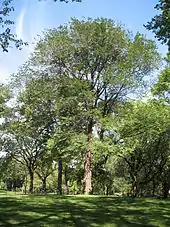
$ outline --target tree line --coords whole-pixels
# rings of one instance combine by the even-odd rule
[[[33,53],[29,60],[19,69],[17,73],[11,76],[11,81],[7,86],[0,85],[1,149],[5,155],[1,157],[1,186],[10,190],[14,190],[25,186],[25,192],[35,193],[34,183],[39,179],[37,188],[42,192],[55,191],[60,194],[64,193],[109,194],[120,193],[133,196],[160,196],[167,197],[170,189],[170,165],[169,160],[170,144],[169,75],[170,71],[169,64],[170,59],[168,53],[165,62],[165,67],[160,73],[156,82],[151,81],[154,72],[160,68],[162,60],[154,41],[147,39],[140,33],[133,35],[127,31],[124,27],[109,19],[101,18],[82,20],[72,19],[68,24],[45,32],[37,44]],[[143,98],[145,93],[149,93],[149,97]],[[29,190],[27,186],[29,182]]]

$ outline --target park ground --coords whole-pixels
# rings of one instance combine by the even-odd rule
[[[97,226],[106,227],[123,227],[130,226],[137,227],[154,226],[163,227],[165,226],[170,227],[170,200],[164,200],[143,198],[135,199],[131,198],[92,196],[59,196],[49,195],[45,196],[41,195],[21,195],[6,193],[0,193],[0,226],[14,226],[27,227],[25,226],[34,227],[99,227]]]

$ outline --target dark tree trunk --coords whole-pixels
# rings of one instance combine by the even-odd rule
[[[133,178],[133,179],[131,191],[131,195],[134,197],[137,197],[137,179],[135,175]]]
[[[169,193],[169,189],[167,180],[164,180],[162,187],[163,198],[166,199],[167,198]]]
[[[152,185],[152,196],[154,197],[155,196],[156,184],[154,177],[153,176]]]
[[[58,191],[61,196],[62,194],[62,162],[61,158],[58,162]]]
[[[42,178],[42,190],[45,194],[47,190],[46,184],[47,178],[47,177],[43,177],[45,178]]]
[[[164,173],[162,185],[162,191],[163,197],[164,199],[168,198],[170,186],[170,165],[168,169],[165,173]]]
[[[31,195],[34,191],[34,172],[30,167],[29,169],[29,175],[30,179],[29,192]]]
[[[28,184],[27,174],[25,175],[24,186],[24,194],[27,194],[27,182]]]
[[[92,126],[92,120],[89,125],[88,132],[88,146],[87,151],[85,155],[84,164],[84,172],[85,170],[84,177],[84,181],[83,179],[84,187],[84,193],[87,194],[91,194],[92,192],[92,128],[93,124]]]
[[[69,194],[68,181],[68,174],[67,176],[68,172],[68,169],[66,165],[64,172],[64,194]]]
[[[109,195],[109,189],[108,185],[105,185],[105,195]]]

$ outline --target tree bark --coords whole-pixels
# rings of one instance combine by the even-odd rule
[[[25,174],[24,187],[24,194],[27,194],[27,185],[28,181],[27,177],[27,173]]]
[[[155,194],[156,186],[155,178],[153,176],[152,185],[152,195],[154,198]]]
[[[46,184],[47,178],[47,177],[43,177],[45,178],[42,178],[42,190],[45,194],[47,190]]]
[[[29,175],[30,179],[29,192],[31,195],[34,191],[34,172],[30,167],[29,169]]]
[[[133,197],[137,197],[137,179],[135,175],[133,178],[132,186],[131,193],[131,194]]]
[[[92,119],[91,121],[88,128],[88,146],[87,151],[85,155],[84,164],[84,172],[85,170],[84,177],[84,181],[83,179],[84,185],[84,193],[87,194],[87,195],[92,193],[92,126],[93,128]]]
[[[163,183],[162,187],[163,197],[165,199],[167,199],[169,192],[168,182],[165,180]]]
[[[162,185],[162,191],[163,197],[164,199],[168,198],[170,186],[170,166],[168,169],[164,174]]]
[[[62,194],[62,162],[61,158],[58,162],[58,191],[61,196]]]
[[[105,195],[107,195],[108,197],[109,193],[109,189],[108,185],[105,185]]]

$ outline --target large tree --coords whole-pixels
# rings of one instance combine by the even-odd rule
[[[61,85],[57,88],[60,92],[60,120],[65,122],[65,126],[70,127],[78,132],[82,132],[86,134],[88,142],[88,146],[84,155],[84,168],[85,172],[84,177],[85,193],[88,194],[92,192],[92,153],[93,133],[94,127],[99,124],[101,128],[101,138],[105,129],[102,126],[102,119],[113,113],[116,107],[116,103],[124,101],[127,95],[132,93],[138,87],[143,84],[143,77],[150,74],[151,71],[157,67],[160,59],[153,41],[145,39],[145,37],[138,33],[134,36],[124,30],[125,29],[111,20],[102,18],[93,20],[91,19],[81,21],[74,19],[67,25],[54,29],[48,31],[36,46],[34,54],[32,58],[32,66],[44,70],[47,74],[52,76],[56,75]]]

